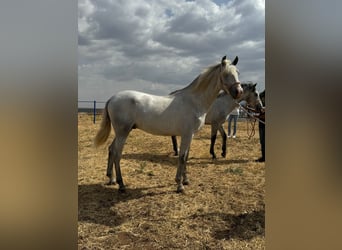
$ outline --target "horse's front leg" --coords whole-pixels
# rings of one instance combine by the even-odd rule
[[[184,192],[184,186],[182,185],[188,185],[189,181],[187,175],[186,165],[187,159],[189,153],[190,145],[192,140],[193,134],[185,136],[182,136],[181,140],[181,144],[179,154],[179,159],[177,171],[176,176],[177,188],[177,193]]]
[[[185,157],[185,161],[183,175],[183,182],[182,180],[183,185],[189,185],[189,180],[187,176],[187,164],[186,166],[189,157],[190,147],[191,146],[189,143],[189,146],[186,152]]]
[[[219,127],[219,131],[222,137],[222,151],[221,156],[225,158],[226,156],[226,148],[227,140],[227,136],[222,125],[222,123]]]

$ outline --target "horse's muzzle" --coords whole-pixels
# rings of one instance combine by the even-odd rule
[[[262,111],[263,107],[261,103],[257,103],[255,110],[256,108],[256,112],[260,113]]]
[[[241,83],[239,82],[234,83],[229,89],[229,92],[234,99],[236,99],[240,98],[243,93],[243,88],[241,87]]]

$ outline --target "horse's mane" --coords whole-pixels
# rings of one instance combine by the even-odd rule
[[[221,66],[221,63],[219,63],[219,64],[211,66],[204,70],[199,76],[199,78],[196,85],[194,87],[194,91],[203,91],[203,90],[208,84],[209,80],[219,75]]]
[[[219,71],[221,67],[221,63],[208,67],[199,75],[187,86],[181,89],[176,90],[170,93],[170,95],[174,95],[184,91],[186,90],[190,90],[193,92],[202,92],[207,86],[210,80],[215,77],[219,75]],[[227,66],[230,62],[231,61],[227,60]]]
[[[259,95],[260,98],[262,102],[263,106],[265,106],[265,88]]]
[[[264,97],[265,95],[265,90],[263,90],[260,94],[259,93],[260,97]]]
[[[200,75],[198,76],[187,86],[181,89],[176,90],[170,93],[169,95],[174,95],[178,93],[182,92],[187,89],[188,89],[197,82],[200,76]]]

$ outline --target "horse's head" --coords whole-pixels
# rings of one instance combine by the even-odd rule
[[[263,107],[258,91],[257,92],[256,87],[257,83],[242,83],[241,85],[243,89],[243,93],[241,97],[243,97],[240,99],[244,99],[247,103],[250,106],[258,111]]]
[[[221,61],[221,70],[220,75],[221,73],[220,80],[221,78],[222,89],[231,95],[234,99],[238,99],[241,96],[243,92],[238,76],[239,73],[237,67],[236,69],[236,65],[238,61],[238,57],[235,57],[234,61],[232,62],[227,59],[226,60],[226,56],[224,56]]]

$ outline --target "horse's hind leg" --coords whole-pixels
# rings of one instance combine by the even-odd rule
[[[117,136],[114,142],[114,146],[113,157],[115,165],[116,179],[117,184],[118,182],[119,188],[119,192],[125,192],[125,187],[121,173],[120,162],[124,145],[128,135],[128,132],[127,134],[119,136]]]
[[[107,172],[107,177],[109,177],[109,182],[106,184],[109,185],[115,184],[113,177],[113,167],[114,161],[113,156],[114,152],[114,148],[115,138],[110,146],[109,145],[108,151],[108,155]]]
[[[177,156],[178,154],[178,149],[177,140],[176,136],[172,136],[171,138],[172,138],[173,149],[175,153],[174,155]]]
[[[222,151],[221,156],[225,158],[226,156],[226,150],[227,136],[222,125],[222,123],[219,127],[219,131],[222,137]]]
[[[211,126],[211,138],[210,153],[211,154],[213,159],[216,159],[216,153],[215,155],[214,149],[217,133],[218,128],[213,123]]]

